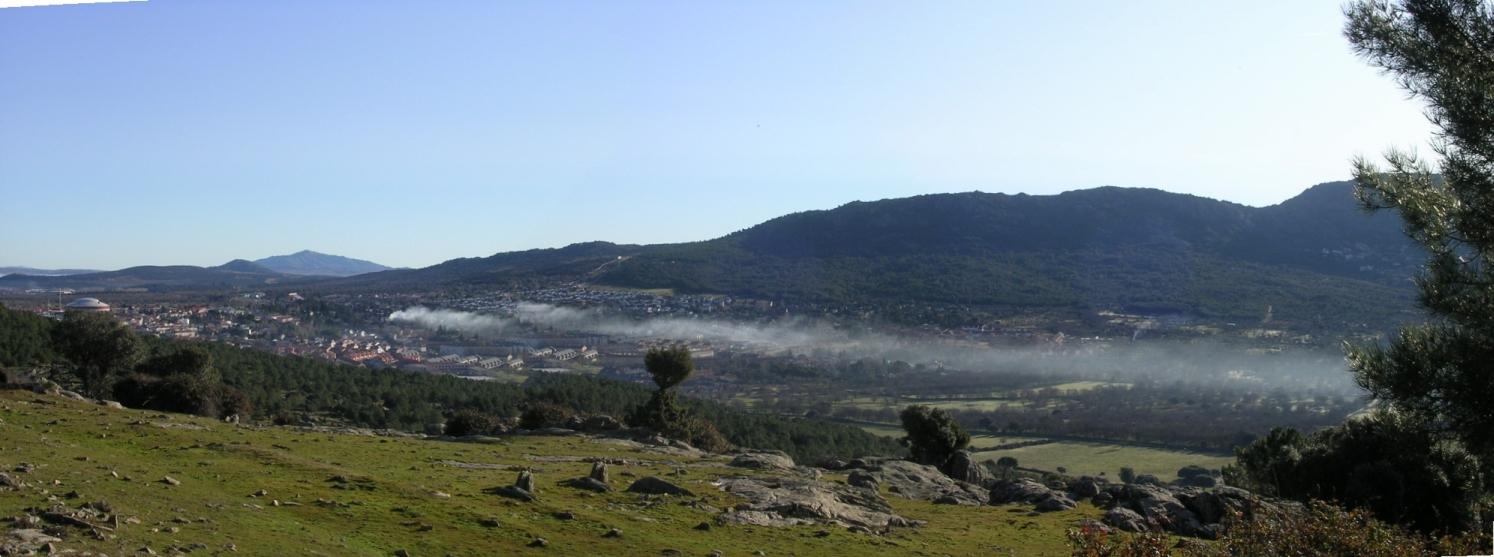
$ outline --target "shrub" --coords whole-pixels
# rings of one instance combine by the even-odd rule
[[[187,413],[202,416],[218,418],[234,414],[246,416],[251,410],[247,396],[239,390],[189,375],[176,375],[161,377],[142,374],[135,374],[114,384],[114,398],[125,406],[169,412]]]
[[[500,422],[496,417],[471,409],[464,409],[456,412],[446,420],[443,431],[446,435],[455,436],[461,436],[489,434],[496,430]]]
[[[1326,503],[1316,501],[1309,504],[1304,512],[1278,515],[1256,514],[1248,521],[1235,516],[1228,519],[1226,534],[1216,543],[1173,543],[1169,535],[1158,533],[1126,534],[1089,526],[1067,532],[1072,555],[1078,557],[1153,557],[1170,555],[1180,557],[1273,557],[1284,555],[1303,557],[1428,557],[1443,555],[1476,553],[1481,543],[1477,534],[1439,538],[1428,537],[1373,519],[1366,510],[1345,510]]]
[[[1350,507],[1370,510],[1380,519],[1412,527],[1423,532],[1469,530],[1475,528],[1483,486],[1479,460],[1452,443],[1412,421],[1391,413],[1379,413],[1305,436],[1288,429],[1279,429],[1237,451],[1237,466],[1230,471],[1229,482],[1256,491],[1299,500],[1324,499]]]
[[[532,430],[550,427],[561,427],[574,415],[574,411],[568,407],[546,402],[537,402],[529,405],[520,416],[520,427]]]
[[[949,414],[940,409],[921,405],[905,407],[900,416],[913,460],[928,465],[940,466],[956,452],[969,446],[970,436]]]

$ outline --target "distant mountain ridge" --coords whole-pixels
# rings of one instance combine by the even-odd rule
[[[321,253],[309,250],[303,250],[292,254],[273,256],[253,261],[275,272],[292,275],[300,275],[342,277],[389,270],[389,267],[368,261]]]
[[[236,259],[219,266],[203,267],[182,265],[168,266],[140,266],[111,271],[59,276],[38,276],[15,274],[0,277],[0,289],[59,288],[70,288],[80,290],[108,290],[129,289],[168,290],[259,287],[285,282],[289,277],[251,261]]]
[[[0,276],[12,274],[23,274],[35,276],[61,276],[101,272],[103,271],[92,269],[43,269],[21,266],[14,266],[10,267],[0,267]]]
[[[1278,205],[1260,208],[1153,189],[1102,187],[1051,195],[952,193],[846,204],[836,208],[786,215],[710,241],[633,247],[600,242],[455,260],[422,269],[383,272],[325,285],[369,288],[455,284],[499,286],[562,279],[633,288],[667,288],[682,292],[724,294],[762,299],[849,304],[926,303],[1004,307],[1101,307],[1259,319],[1270,306],[1278,319],[1384,321],[1415,316],[1409,280],[1425,257],[1403,234],[1396,214],[1363,214],[1355,204],[1349,181],[1319,184]]]

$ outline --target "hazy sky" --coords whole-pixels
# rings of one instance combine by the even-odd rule
[[[1350,156],[1424,144],[1430,132],[1419,105],[1354,56],[1341,35],[1341,1],[1180,2],[834,2],[152,1],[141,3],[0,9],[0,265],[114,268],[142,264],[214,264],[308,248],[404,266],[597,239],[638,244],[712,238],[785,213],[881,198],[968,190],[1047,193],[1104,185],[1156,187],[1258,205],[1276,204],[1315,183],[1346,178]]]

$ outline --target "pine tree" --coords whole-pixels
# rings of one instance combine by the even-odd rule
[[[1411,152],[1389,151],[1385,168],[1362,159],[1355,161],[1356,196],[1366,210],[1396,210],[1404,221],[1406,232],[1431,254],[1425,268],[1416,279],[1420,303],[1435,320],[1425,324],[1404,327],[1389,343],[1348,347],[1349,361],[1358,383],[1389,408],[1450,436],[1484,458],[1486,464],[1494,461],[1494,353],[1494,235],[1494,9],[1478,0],[1359,0],[1346,7],[1347,22],[1345,32],[1357,53],[1390,75],[1414,97],[1427,102],[1426,115],[1436,128],[1433,151],[1440,159],[1435,167]]]

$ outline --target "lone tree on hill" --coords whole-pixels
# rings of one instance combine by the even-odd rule
[[[1489,406],[1494,397],[1494,9],[1479,0],[1359,0],[1346,7],[1347,22],[1345,32],[1357,53],[1395,78],[1413,97],[1427,101],[1426,115],[1436,128],[1433,151],[1441,158],[1436,168],[1409,152],[1391,150],[1383,168],[1362,158],[1355,162],[1356,197],[1367,211],[1394,209],[1402,217],[1407,234],[1431,254],[1416,282],[1420,304],[1437,319],[1431,323],[1405,326],[1389,344],[1348,345],[1349,362],[1358,383],[1391,409],[1459,442],[1483,460],[1486,471],[1494,461],[1494,413]]]
[[[107,313],[69,312],[52,331],[52,342],[55,350],[74,365],[73,374],[86,394],[93,397],[104,398],[110,395],[114,382],[131,368],[139,358],[139,342],[135,335],[123,324]]]
[[[700,448],[711,451],[721,451],[730,446],[713,424],[692,416],[679,401],[674,388],[688,378],[695,368],[688,347],[677,345],[672,347],[649,349],[644,358],[645,366],[658,388],[644,405],[635,410],[629,421],[633,424],[651,428],[669,437],[686,440]]]
[[[667,391],[683,382],[693,373],[694,365],[688,348],[682,345],[678,345],[667,348],[658,348],[650,349],[644,357],[645,367],[658,387],[660,392]]]
[[[941,466],[956,452],[969,446],[970,436],[952,417],[942,410],[922,405],[916,405],[905,408],[900,415],[901,421],[906,434],[905,440],[915,461],[927,465]]]

